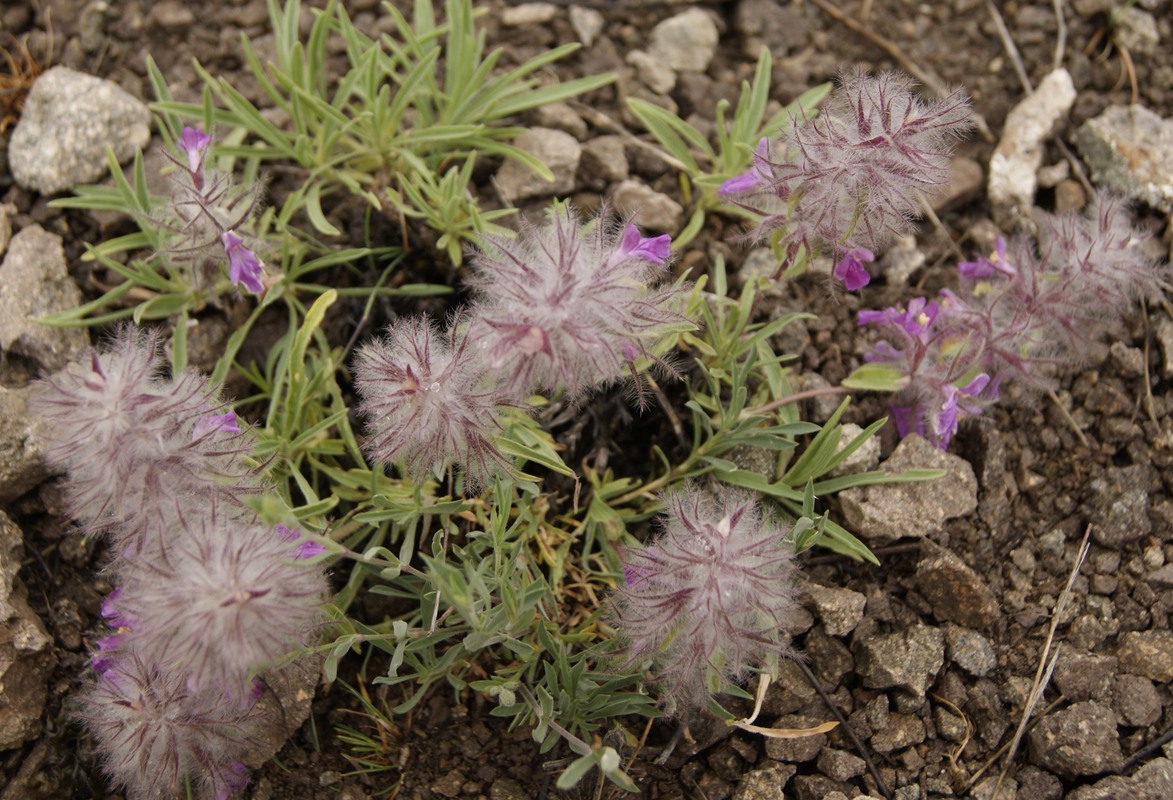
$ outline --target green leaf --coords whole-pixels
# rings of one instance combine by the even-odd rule
[[[842,381],[842,386],[850,389],[883,392],[895,392],[901,390],[908,384],[909,378],[902,371],[892,364],[881,362],[874,362],[861,365]]]
[[[580,757],[570,764],[559,777],[556,783],[556,787],[561,790],[569,790],[576,786],[596,764],[598,760],[597,754],[593,752]]]

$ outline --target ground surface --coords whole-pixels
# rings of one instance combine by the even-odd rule
[[[1082,775],[1023,745],[998,797],[1051,800],[1115,772],[1130,777],[1162,755],[1158,745],[1173,722],[1168,676],[1142,657],[1146,646],[1168,654],[1168,614],[1173,605],[1173,533],[1173,391],[1152,331],[1163,310],[1129,318],[1116,349],[1092,353],[1088,364],[1063,376],[1057,398],[1071,419],[1047,398],[1017,397],[964,429],[952,451],[971,462],[979,484],[979,507],[931,538],[974,570],[996,599],[996,613],[975,628],[993,650],[994,666],[975,668],[964,651],[970,637],[928,593],[917,571],[933,545],[920,541],[881,549],[882,569],[815,554],[806,572],[817,585],[851,588],[868,599],[864,618],[849,636],[833,636],[821,618],[796,639],[830,699],[850,721],[888,790],[900,797],[990,796],[1005,745],[1019,720],[1056,603],[1088,523],[1105,530],[1094,541],[1057,632],[1067,653],[1040,707],[1078,727],[1085,712],[1095,718],[1075,734],[1086,757],[1105,765]],[[402,769],[375,776],[351,776],[334,731],[337,724],[361,725],[345,692],[320,695],[310,720],[254,782],[254,798],[464,797],[504,800],[558,796],[548,763],[568,753],[539,754],[524,732],[506,733],[481,698],[438,693],[388,735],[388,758]],[[83,0],[6,3],[0,17],[5,33],[32,34],[36,52],[51,8],[56,61],[112,79],[146,99],[145,54],[151,52],[179,97],[197,97],[192,58],[254,96],[256,85],[243,74],[238,35],[265,36],[264,2],[111,2],[106,12]],[[109,796],[75,733],[64,727],[60,708],[87,664],[85,644],[97,630],[97,606],[106,586],[93,577],[101,557],[63,533],[51,487],[18,500],[10,509],[25,531],[32,557],[21,572],[34,607],[57,640],[45,739],[0,755],[0,776],[42,773],[23,790],[45,798]],[[649,798],[820,798],[832,793],[881,795],[882,790],[854,759],[857,747],[839,730],[809,749],[768,744],[750,734],[719,735],[698,724],[664,767],[652,760],[674,728],[658,724],[630,770]],[[697,4],[720,22],[722,43],[708,72],[679,82],[672,95],[683,116],[695,109],[703,117],[753,69],[744,28],[784,13],[762,36],[776,53],[773,98],[783,103],[856,63],[875,71],[899,66],[888,53],[806,1],[743,0]],[[944,84],[963,84],[995,139],[1023,91],[984,4],[977,0],[845,2],[842,10]],[[1129,103],[1129,85],[1120,54],[1103,46],[1106,3],[1084,2],[1067,9],[1064,61],[1080,94],[1059,139],[1112,103]],[[808,277],[786,288],[778,301],[819,315],[799,339],[801,367],[835,385],[857,364],[866,344],[852,323],[861,301],[832,294],[820,280]],[[929,628],[946,639],[945,661],[924,692],[870,688],[858,669],[871,641]],[[623,55],[645,44],[650,28],[682,6],[616,2],[595,4],[607,23],[595,42],[556,70],[565,77],[612,69],[631,75]],[[927,264],[911,277],[930,293],[948,283],[954,243],[970,253],[990,212],[979,191],[942,213],[943,229],[921,226],[917,244]],[[1160,23],[1161,43],[1151,55],[1133,54],[1140,102],[1163,117],[1173,116],[1173,4],[1141,3]],[[17,206],[16,228],[32,219],[62,234],[82,290],[92,290],[76,257],[102,230],[89,216],[51,210],[0,173],[0,196]],[[1051,2],[1004,3],[1006,25],[1035,84],[1050,70],[1057,28]],[[504,3],[493,0],[486,22],[490,43],[507,47],[506,64],[575,37],[565,6],[550,23],[509,28],[499,22]],[[746,253],[735,224],[716,221],[681,257],[681,267],[703,270],[717,252],[738,266]],[[769,699],[765,724],[786,713],[821,722],[830,712],[796,670]],[[629,148],[633,177],[677,198],[676,178],[664,165]],[[913,290],[877,281],[864,297],[869,308],[908,300]],[[620,95],[612,88],[587,97],[584,105],[623,124]],[[977,133],[959,153],[985,166],[994,144]],[[580,171],[575,199],[586,208],[599,204],[599,186]],[[880,398],[863,398],[850,413],[864,424],[884,413]],[[365,24],[378,25],[378,6],[366,1],[346,4]],[[487,172],[478,189],[486,204],[498,204]],[[611,796],[611,790],[587,783],[581,797]],[[1122,784],[1102,797],[1145,794]],[[1043,163],[1063,160],[1052,142]],[[896,445],[893,433],[884,431],[884,455]],[[1054,204],[1056,192],[1043,190],[1039,205]],[[591,124],[584,138],[608,133]],[[1147,216],[1160,233],[1168,222]]]

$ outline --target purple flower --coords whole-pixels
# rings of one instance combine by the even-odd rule
[[[961,276],[970,280],[980,280],[1000,274],[1013,278],[1018,275],[1018,270],[1007,260],[1006,247],[1006,241],[999,235],[996,239],[995,250],[989,257],[979,257],[977,261],[971,262],[962,262],[958,264],[958,270]]]
[[[949,442],[957,430],[960,413],[981,414],[981,406],[966,399],[978,397],[990,382],[990,377],[984,373],[979,375],[963,387],[958,388],[950,383],[944,387],[944,400],[934,418],[934,432],[939,446],[943,449],[947,448]]]
[[[327,548],[319,543],[306,537],[301,531],[279,524],[276,528],[276,533],[281,540],[288,543],[298,543],[293,552],[295,558],[302,560],[314,558],[326,552]]]
[[[671,237],[665,234],[656,237],[646,238],[642,237],[638,228],[630,224],[625,227],[622,239],[619,246],[612,257],[613,262],[618,263],[629,257],[638,257],[657,265],[664,265],[670,256],[671,252]]]
[[[191,437],[194,440],[215,432],[241,433],[235,412],[231,410],[223,414],[217,415],[209,415],[200,419],[193,427]]]
[[[855,291],[867,285],[870,281],[870,276],[862,264],[875,261],[875,254],[870,250],[862,246],[848,249],[833,271],[833,275],[842,282],[848,291]]]
[[[232,284],[243,284],[247,290],[255,294],[261,294],[264,290],[264,286],[260,279],[263,274],[262,264],[253,251],[244,246],[243,240],[230,229],[224,233],[221,238],[225,250],[229,258],[229,276]]]
[[[197,178],[201,172],[207,149],[211,141],[211,137],[198,128],[184,126],[178,141],[179,146],[187,155],[189,171],[193,178]]]
[[[628,665],[651,659],[656,679],[671,711],[686,711],[702,706],[715,684],[742,679],[752,667],[766,667],[790,650],[783,630],[785,618],[796,610],[792,545],[787,541],[788,527],[764,517],[750,494],[723,489],[716,495],[694,487],[669,496],[662,534],[646,547],[623,549],[624,583],[612,595],[613,622],[625,644]]]
[[[861,310],[857,316],[857,324],[862,325],[874,324],[897,329],[918,338],[928,331],[940,313],[940,306],[936,301],[927,302],[925,297],[917,297],[910,301],[906,310],[893,307],[880,310]]]
[[[753,166],[749,172],[724,181],[718,190],[718,195],[722,196],[747,192],[751,190],[768,184],[772,177],[769,167],[770,143],[768,138],[763,137],[759,141],[754,153]]]

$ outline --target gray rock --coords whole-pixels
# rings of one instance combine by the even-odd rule
[[[646,230],[661,233],[677,234],[683,223],[684,208],[674,200],[655,191],[641,182],[633,180],[624,180],[616,186],[611,196],[611,202],[623,214],[630,214],[634,216],[633,223]]]
[[[1112,17],[1114,26],[1112,35],[1115,42],[1128,50],[1132,56],[1148,56],[1156,51],[1160,38],[1157,22],[1153,15],[1134,6],[1123,5],[1113,11]]]
[[[250,739],[250,747],[240,760],[250,768],[258,768],[279,752],[288,740],[304,723],[309,714],[324,660],[322,654],[310,653],[282,667],[269,670],[259,676],[265,690],[250,713],[261,717]]]
[[[1167,800],[1173,796],[1173,762],[1168,758],[1155,758],[1139,768],[1132,777],[1114,776],[1105,778],[1090,786],[1085,786],[1075,789],[1067,795],[1067,800],[1119,800],[1123,798],[1130,800]]]
[[[542,105],[534,113],[534,119],[537,126],[565,131],[580,141],[587,137],[588,127],[581,117],[568,103],[559,102]]]
[[[706,70],[715,53],[719,38],[717,25],[709,14],[698,8],[690,9],[659,23],[650,34],[649,53],[678,72],[702,72]]]
[[[148,18],[152,24],[167,32],[182,32],[188,29],[196,20],[195,13],[179,0],[163,0],[151,8]]]
[[[523,788],[521,784],[512,778],[506,777],[502,777],[494,781],[490,788],[489,796],[491,800],[531,800],[532,795]]]
[[[940,619],[972,628],[987,628],[999,617],[999,602],[984,580],[958,556],[950,550],[926,540],[922,544],[923,557],[917,565],[916,586],[932,606],[934,614]]]
[[[1073,652],[1065,648],[1061,652],[1053,676],[1053,681],[1056,687],[1067,698],[1076,702],[1093,699],[1101,699],[1110,696],[1114,685],[1115,675],[1118,669],[1118,661],[1115,657]]]
[[[879,689],[902,688],[922,699],[930,685],[931,686],[944,663],[944,636],[939,629],[918,624],[907,630],[881,636],[872,637],[856,643],[856,665],[866,687]]]
[[[111,146],[119,163],[124,163],[149,142],[151,117],[148,108],[114,83],[58,65],[47,71],[36,80],[25,102],[21,118],[12,133],[8,156],[13,179],[22,187],[48,195],[101,179],[108,171],[106,148]]]
[[[826,748],[819,755],[816,762],[817,767],[830,778],[839,781],[844,782],[863,774],[866,768],[866,762],[861,758],[849,752],[832,748]]]
[[[978,632],[961,627],[949,626],[945,632],[945,637],[949,659],[967,673],[976,677],[985,677],[997,666],[996,654],[990,641]]]
[[[1139,377],[1143,375],[1144,369],[1144,352],[1139,348],[1129,346],[1123,342],[1117,341],[1112,343],[1109,350],[1112,361],[1118,366],[1123,374],[1130,377]]]
[[[1059,122],[1066,116],[1075,101],[1076,93],[1070,74],[1061,67],[1044,77],[1034,92],[1026,97],[1009,112],[1004,125],[1002,136],[991,158],[987,185],[989,200],[995,211],[995,218],[1000,224],[1026,217],[1032,207],[1037,186],[1036,172],[1042,164],[1043,145]]]
[[[904,713],[892,713],[887,726],[873,734],[869,741],[871,748],[882,753],[889,753],[901,750],[924,741],[926,733],[924,722],[916,715]]]
[[[27,492],[49,477],[51,473],[45,463],[39,433],[28,407],[29,389],[8,389],[0,386],[0,504],[8,503]]]
[[[827,734],[821,733],[817,735],[786,739],[768,738],[765,745],[766,754],[770,759],[787,762],[804,762],[814,760],[825,746],[827,742]],[[772,728],[801,729],[817,726],[826,720],[814,716],[792,715],[783,715],[772,724]]]
[[[912,276],[925,265],[926,258],[924,253],[920,251],[916,237],[910,234],[899,238],[883,255],[880,260],[881,267],[888,283],[895,286],[908,285]]]
[[[1093,701],[1084,701],[1043,718],[1028,734],[1029,751],[1033,763],[1069,779],[1117,770],[1123,765],[1123,759],[1116,730],[1117,720],[1110,707]]]
[[[551,170],[554,175],[554,182],[547,181],[524,165],[511,159],[504,162],[496,174],[495,181],[501,197],[509,204],[525,199],[569,194],[575,187],[575,175],[581,158],[582,148],[576,139],[566,132],[547,128],[535,127],[524,132],[515,139],[514,144],[520,149],[532,155]]]
[[[1116,677],[1112,707],[1122,725],[1137,727],[1143,727],[1154,724],[1160,717],[1162,708],[1161,698],[1152,681],[1140,676],[1123,674]]]
[[[829,473],[831,477],[836,477],[874,470],[878,466],[880,451],[880,444],[878,436],[872,436],[867,440]],[[843,423],[841,432],[840,451],[844,448],[857,436],[864,430],[854,423]],[[766,250],[767,254],[773,262],[773,256]],[[764,248],[753,252],[761,252]]]
[[[845,588],[827,587],[812,583],[805,587],[806,593],[817,616],[822,621],[826,633],[832,636],[845,636],[853,631],[862,618],[866,604],[866,595]]]
[[[1092,538],[1101,546],[1118,549],[1149,534],[1153,527],[1148,513],[1149,493],[1160,486],[1160,480],[1151,467],[1146,464],[1137,464],[1132,466],[1120,468],[1110,467],[1103,476],[1093,480],[1089,487],[1092,498],[1090,505],[1091,514]]]
[[[596,10],[575,5],[569,9],[569,17],[571,25],[580,41],[584,47],[590,47],[605,27],[605,20],[602,14]]]
[[[1015,779],[1007,777],[1003,779],[997,775],[991,775],[974,786],[970,800],[1012,800],[1018,797],[1019,786]]]
[[[47,684],[57,660],[51,648],[52,640],[41,621],[28,605],[23,588],[16,580],[23,554],[23,533],[4,513],[0,511],[0,688],[0,751],[21,746],[27,740],[38,737],[42,731],[42,716],[47,695]]]
[[[649,89],[658,94],[665,95],[672,91],[676,84],[676,73],[665,62],[646,52],[637,49],[629,52],[625,58],[626,63],[635,68],[637,78]]]
[[[25,359],[34,367],[50,372],[63,368],[88,346],[88,336],[84,328],[53,328],[35,321],[46,314],[76,307],[81,303],[81,293],[68,274],[61,238],[33,224],[19,232],[11,241],[8,252],[0,266],[0,350],[7,361],[14,356]]]
[[[1121,193],[1136,197],[1166,213],[1173,212],[1173,120],[1163,119],[1143,106],[1111,106],[1098,116],[1084,123],[1075,134],[1074,140],[1089,169],[1093,181]]]
[[[629,165],[622,136],[607,135],[594,138],[584,143],[579,172],[580,180],[599,191],[611,183],[623,181],[629,177]]]
[[[1153,630],[1149,631],[1124,633],[1117,652],[1121,672],[1135,675],[1139,675],[1159,683],[1167,683],[1173,680],[1173,632],[1166,630]]]
[[[935,481],[870,486],[847,490],[839,494],[847,527],[873,545],[886,544],[905,536],[922,538],[939,532],[947,519],[968,514],[977,507],[977,483],[971,465],[960,457],[940,450],[919,436],[911,435],[901,442],[880,469],[891,475],[913,468],[941,468],[946,474]]]
[[[808,32],[805,19],[800,11],[771,0],[740,0],[734,12],[733,27],[742,37],[745,58],[756,60],[763,45],[769,48],[772,55],[776,58],[784,57],[791,51],[805,46]]]
[[[985,181],[985,173],[980,163],[974,159],[962,155],[952,159],[949,182],[944,191],[933,193],[929,196],[930,205],[937,214],[944,214],[966,205],[980,197]]]
[[[0,257],[4,254],[11,239],[12,232],[11,225],[11,216],[15,215],[18,210],[16,206],[10,203],[5,204],[0,204]]]
[[[743,775],[733,796],[733,800],[785,800],[786,796],[784,790],[787,783],[796,772],[796,768],[788,763],[780,765],[751,771]]]

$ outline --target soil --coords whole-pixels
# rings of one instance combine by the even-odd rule
[[[812,798],[882,794],[902,798],[990,796],[1040,661],[1054,609],[1089,523],[1094,537],[1055,635],[1066,656],[1035,714],[1044,721],[1094,702],[1116,720],[1107,742],[1083,734],[1083,756],[1112,766],[1085,774],[1064,769],[1023,743],[998,797],[1055,800],[1113,773],[1131,777],[1158,758],[1173,726],[1173,696],[1160,675],[1139,675],[1132,632],[1167,632],[1173,585],[1165,562],[1173,562],[1173,391],[1154,332],[1156,318],[1138,308],[1115,340],[1062,374],[1054,400],[1015,390],[984,418],[967,422],[950,450],[970,462],[979,484],[978,511],[950,521],[930,542],[901,543],[879,550],[879,569],[815,551],[804,571],[813,583],[850,589],[868,598],[864,619],[849,636],[831,636],[820,618],[796,639],[826,695],[862,739],[862,749],[840,728],[807,753],[695,721],[664,766],[655,760],[678,727],[657,721],[629,770],[648,798]],[[874,72],[901,66],[867,34],[890,41],[905,59],[948,85],[964,85],[993,138],[975,134],[957,153],[986,166],[1009,109],[1025,95],[985,4],[975,0],[918,3],[902,0],[842,0],[842,11],[864,31],[847,28],[815,4],[798,0],[743,0],[699,4],[723,30],[718,52],[706,73],[680,81],[671,96],[683,113],[711,119],[714,104],[752,74],[754,55],[736,20],[781,12],[786,23],[762,33],[776,53],[772,98],[783,104],[856,63]],[[490,714],[491,699],[442,691],[383,734],[387,772],[355,775],[335,728],[345,724],[377,734],[348,691],[321,689],[308,721],[269,765],[254,775],[251,798],[469,797],[503,800],[562,796],[553,785],[567,750],[542,755],[524,731],[510,732]],[[29,38],[33,53],[46,52],[50,17],[55,62],[108,78],[149,100],[144,56],[152,54],[180,100],[200,97],[193,58],[258,102],[262,98],[239,53],[240,33],[264,38],[268,20],[263,0],[98,3],[80,0],[15,0],[0,11],[3,32]],[[56,657],[42,738],[0,755],[1,798],[111,798],[83,735],[66,722],[61,708],[88,666],[87,645],[100,634],[101,554],[70,531],[51,483],[8,507],[24,531],[29,559],[20,573],[33,606],[55,638]],[[859,297],[836,294],[814,275],[785,285],[779,301],[817,314],[800,337],[800,370],[836,384],[860,363],[867,341],[853,323],[858,308],[887,306],[947,285],[958,244],[968,255],[989,245],[990,209],[981,190],[960,196],[941,215],[941,227],[922,224],[916,238],[926,266],[912,275],[919,286],[887,285],[882,277]],[[1129,65],[1105,34],[1111,3],[1078,0],[1066,8],[1066,48],[1061,55],[1079,93],[1071,116],[1047,147],[1045,165],[1063,160],[1057,144],[1108,105],[1130,103]],[[918,565],[934,544],[955,552],[992,591],[998,611],[978,631],[993,649],[994,665],[979,677],[964,668],[957,631],[918,581]],[[923,627],[942,631],[951,647],[927,694],[869,687],[855,669],[870,640]],[[654,24],[684,9],[680,3],[594,2],[607,25],[594,43],[552,69],[562,79],[611,69],[631,75],[623,55],[645,45]],[[109,220],[47,208],[47,199],[21,190],[0,170],[0,198],[16,205],[15,230],[34,220],[65,236],[67,255],[84,293],[95,289],[79,259],[83,243],[111,234]],[[1157,22],[1162,42],[1150,53],[1130,53],[1141,104],[1163,117],[1173,117],[1173,2],[1139,2]],[[1005,2],[1001,12],[1033,84],[1050,71],[1058,28],[1051,2]],[[490,46],[504,46],[503,67],[576,37],[562,2],[549,24],[507,27],[500,22],[505,2],[490,0],[483,22]],[[679,259],[680,269],[704,270],[719,253],[736,269],[747,254],[736,222],[716,219]],[[799,671],[769,698],[763,724],[790,713],[822,722],[831,712]],[[677,178],[663,163],[630,151],[633,176],[679,201]],[[613,86],[584,98],[583,105],[631,127]],[[864,424],[884,414],[882,398],[864,396],[853,406],[849,419]],[[582,173],[574,200],[587,210],[598,205],[605,191]],[[373,0],[346,3],[353,17],[373,30],[381,13]],[[490,162],[479,174],[476,190],[486,207],[498,207]],[[420,280],[452,280],[440,262],[419,261]],[[589,779],[575,796],[597,799],[621,794]],[[1168,221],[1144,208],[1142,223],[1167,236]],[[344,662],[339,676],[357,686],[362,661]],[[1124,535],[1094,534],[1108,517]],[[1135,794],[1124,782],[1095,797]],[[1037,204],[1051,209],[1057,193],[1043,189]],[[887,429],[881,437],[885,457],[897,442]],[[863,771],[850,755],[868,758],[876,771]],[[373,661],[365,667],[368,682],[380,669]],[[586,139],[612,132],[589,126]],[[1171,784],[1149,796],[1173,797]]]

